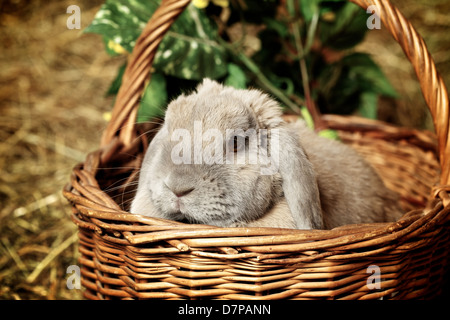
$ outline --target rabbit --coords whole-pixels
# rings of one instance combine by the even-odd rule
[[[396,193],[387,189],[372,167],[354,150],[338,141],[319,136],[300,119],[294,122],[284,122],[280,105],[267,94],[257,89],[237,89],[225,86],[213,80],[204,79],[190,95],[183,94],[168,104],[163,124],[151,142],[145,154],[139,174],[137,190],[130,207],[132,213],[170,220],[221,227],[264,227],[302,229],[330,229],[347,224],[397,221],[401,214]],[[256,149],[261,159],[250,162],[250,156]],[[245,160],[240,162],[235,159],[242,154],[247,154]],[[243,136],[247,131],[257,134]],[[211,135],[205,139],[205,132],[209,131]]]

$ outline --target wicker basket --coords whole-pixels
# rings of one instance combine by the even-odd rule
[[[72,204],[72,219],[79,229],[80,264],[85,297],[91,299],[127,298],[132,299],[371,299],[425,299],[437,297],[442,293],[449,263],[449,185],[450,173],[449,106],[446,88],[422,39],[409,23],[389,1],[351,0],[365,9],[374,3],[378,8],[382,21],[403,49],[415,69],[426,101],[434,119],[436,134],[392,126],[384,123],[355,117],[323,116],[322,121],[330,128],[337,130],[342,140],[357,149],[379,172],[387,186],[400,194],[405,215],[396,223],[350,225],[330,230],[314,230],[308,231],[266,228],[222,228],[185,224],[130,214],[121,205],[133,195],[133,189],[125,183],[135,180],[144,153],[151,137],[145,135],[149,128],[140,127],[135,121],[139,99],[149,75],[158,44],[175,19],[188,6],[189,0],[168,0],[163,2],[143,31],[130,58],[109,124],[103,135],[100,149],[89,154],[84,162],[74,168],[70,182],[64,189],[63,194]],[[371,282],[372,276],[379,276],[380,282]]]

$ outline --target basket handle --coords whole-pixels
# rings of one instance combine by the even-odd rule
[[[136,138],[135,121],[140,99],[149,78],[151,68],[158,46],[176,18],[180,15],[190,2],[190,0],[163,0],[149,21],[138,39],[129,59],[115,103],[112,113],[112,118],[102,136],[101,147],[105,147],[117,137],[124,146],[129,146]],[[441,185],[450,185],[449,103],[447,90],[423,39],[405,17],[387,0],[349,0],[366,10],[370,6],[375,5],[379,16],[384,25],[400,45],[413,66],[420,84],[422,92],[433,118],[438,140],[441,171]]]
[[[440,185],[450,185],[450,159],[449,114],[449,103],[447,90],[444,81],[437,70],[433,59],[429,52],[423,39],[414,28],[411,24],[390,1],[384,0],[349,0],[365,9],[372,5],[375,5],[379,16],[384,25],[399,44],[415,70],[425,100],[432,115],[438,140],[439,153],[439,157],[441,168],[441,176]]]
[[[122,83],[120,87],[113,107],[111,119],[104,132],[101,139],[101,147],[105,148],[114,140],[118,138],[125,147],[130,146],[136,138],[136,117],[142,95],[144,91],[146,83],[150,80],[151,74],[151,69],[157,49],[164,36],[178,16],[187,6],[191,0],[163,0],[158,8],[154,13],[137,40],[132,52],[128,60],[128,63],[122,78]]]

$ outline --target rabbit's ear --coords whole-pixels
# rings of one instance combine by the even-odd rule
[[[197,93],[215,94],[219,94],[223,89],[222,85],[216,81],[212,80],[208,78],[206,78],[199,84],[198,84],[196,89]]]
[[[319,190],[315,171],[304,150],[299,141],[299,134],[295,126],[291,126],[283,121],[281,108],[278,103],[267,95],[257,90],[247,90],[245,95],[242,95],[242,100],[247,102],[250,107],[253,111],[261,128],[270,130],[270,160],[265,163],[271,162],[271,168],[275,162],[276,167],[270,169],[267,174],[272,174],[276,171],[280,172],[283,182],[283,191],[294,220],[298,229],[323,229],[323,222]]]
[[[285,197],[296,225],[298,229],[323,229],[323,219],[320,201],[319,191],[316,174],[298,138],[298,133],[295,129],[286,124],[281,124],[276,131],[272,128],[271,143],[279,143],[278,153],[279,163],[278,169],[283,181],[282,185]],[[278,136],[278,142],[273,138],[273,136]]]

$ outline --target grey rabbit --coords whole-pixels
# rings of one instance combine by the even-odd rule
[[[166,111],[164,123],[149,145],[142,164],[136,194],[129,209],[132,213],[171,220],[224,227],[266,227],[308,229],[329,229],[347,224],[397,221],[401,214],[396,193],[387,189],[372,167],[354,150],[338,141],[321,137],[307,127],[304,121],[287,122],[282,119],[282,110],[278,103],[260,90],[252,89],[244,90],[224,86],[213,80],[205,79],[192,94],[180,96],[169,104]]]

